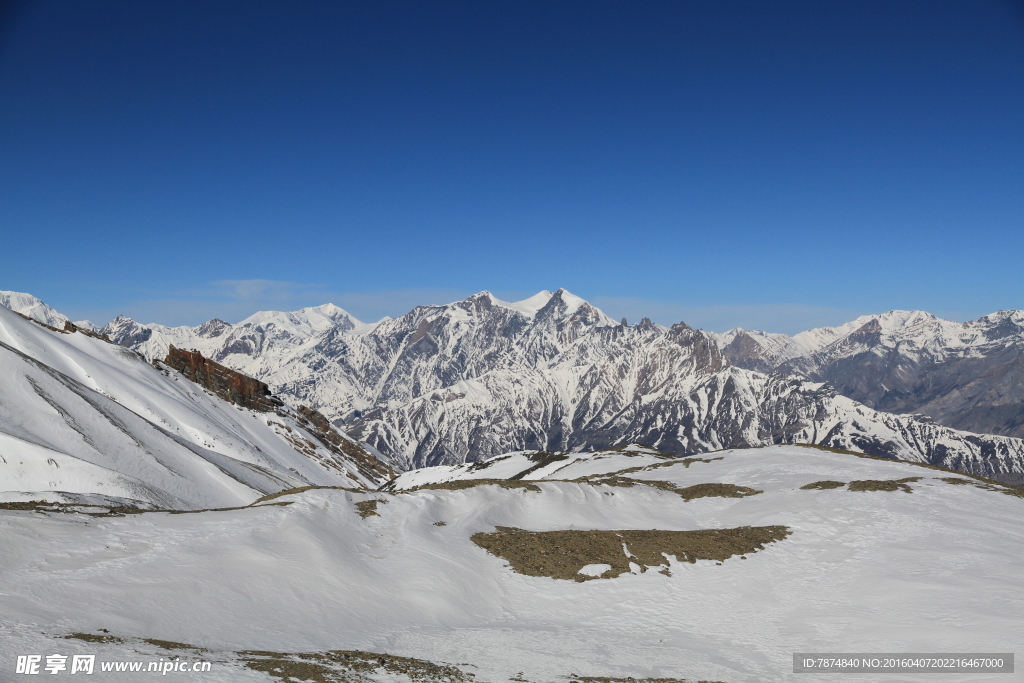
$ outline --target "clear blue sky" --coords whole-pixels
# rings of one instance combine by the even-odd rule
[[[969,2],[480,2],[93,2],[5,2],[0,17],[0,289],[31,292],[74,317],[103,322],[121,311],[146,322],[195,323],[214,316],[234,321],[260,308],[295,308],[331,300],[365,319],[401,314],[415,303],[443,303],[486,288],[508,299],[562,286],[616,315],[724,329],[736,325],[788,332],[894,308],[920,308],[962,319],[1024,304],[1024,5],[1008,0]]]

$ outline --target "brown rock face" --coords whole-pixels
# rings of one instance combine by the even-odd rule
[[[300,423],[329,450],[345,457],[350,461],[355,463],[363,475],[376,480],[393,478],[396,474],[392,468],[375,457],[360,444],[350,439],[345,438],[337,432],[326,417],[316,410],[300,405],[298,409]]]
[[[172,345],[164,362],[168,366],[180,372],[194,382],[204,387],[223,399],[246,408],[264,412],[273,412],[284,403],[272,396],[269,387],[264,383],[205,358],[198,352],[178,349]]]

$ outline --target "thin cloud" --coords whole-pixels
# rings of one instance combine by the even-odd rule
[[[227,298],[240,301],[290,301],[323,295],[327,292],[324,285],[262,279],[251,279],[247,280],[225,280],[212,282],[207,294],[216,298]]]

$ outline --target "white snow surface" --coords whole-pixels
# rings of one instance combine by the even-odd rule
[[[24,499],[23,493],[42,492],[39,497],[54,501],[53,492],[114,496],[160,507],[187,509],[245,505],[268,493],[309,484],[376,487],[354,464],[324,448],[286,410],[278,414],[245,410],[212,395],[174,371],[157,369],[135,352],[82,333],[56,333],[0,307],[0,490]]]
[[[291,504],[179,515],[157,512],[113,518],[0,510],[0,668],[10,673],[15,654],[94,653],[102,660],[150,660],[174,654],[213,659],[213,671],[200,677],[176,673],[176,681],[270,681],[269,676],[246,670],[230,653],[250,648],[290,652],[358,649],[457,664],[481,681],[558,681],[567,676],[664,677],[744,683],[805,680],[792,674],[792,652],[1024,652],[1024,586],[1019,579],[1024,536],[1020,523],[1023,499],[969,485],[951,485],[944,472],[790,445],[706,454],[710,462],[671,462],[645,451],[587,454],[536,483],[540,492],[486,485],[463,489],[382,493],[311,490],[274,500]],[[713,529],[785,524],[793,534],[743,558],[687,563],[670,558],[670,577],[652,570],[581,582],[520,575],[469,539],[503,525],[536,531],[576,529]],[[686,485],[729,482],[764,492],[746,498],[683,498],[652,486],[612,487],[563,480],[627,467],[648,467],[627,476]],[[154,638],[210,648],[206,654],[171,652],[135,641],[117,645],[65,640],[67,633],[99,631],[122,638]],[[818,480],[900,479],[919,476],[911,491],[800,490]],[[944,681],[1004,681],[1006,675],[942,675]],[[378,499],[377,516],[359,517],[354,503]],[[124,674],[95,674],[90,681],[125,681]],[[893,674],[885,681],[920,681],[920,675]],[[813,676],[816,681],[848,681],[850,676]]]
[[[10,309],[53,327],[62,328],[69,319],[31,294],[8,291],[0,291],[0,306]]]

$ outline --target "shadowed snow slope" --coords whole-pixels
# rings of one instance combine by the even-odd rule
[[[397,493],[315,490],[286,494],[252,508],[179,515],[156,512],[116,517],[0,510],[0,573],[4,578],[0,602],[0,663],[9,671],[15,654],[92,652],[102,660],[143,660],[167,653],[138,640],[119,644],[61,639],[70,633],[156,639],[210,648],[194,656],[213,660],[213,671],[199,679],[177,674],[175,680],[270,681],[269,676],[247,670],[235,652],[252,649],[292,652],[356,649],[457,664],[481,681],[554,681],[566,676],[657,677],[737,683],[792,680],[792,652],[1011,652],[1024,650],[1020,616],[1024,601],[1018,566],[1024,554],[1020,491],[914,465],[792,446],[718,452],[690,461],[668,459],[646,448],[569,456],[519,453],[477,470],[499,481],[464,487],[432,487]],[[744,555],[689,563],[673,557],[645,571],[639,564],[617,578],[598,578],[600,559],[581,568],[580,581],[521,574],[472,539],[475,534],[502,534],[501,526],[536,532],[729,530],[741,527],[785,528],[789,534]],[[546,480],[501,482],[528,464]],[[1001,676],[945,674],[944,681],[1001,681]],[[838,482],[835,488],[805,488],[820,481]],[[916,681],[915,676],[895,674],[886,681]],[[699,498],[681,494],[696,490],[711,492]],[[753,493],[723,498],[730,489]],[[91,680],[121,680],[114,673]]]
[[[387,478],[386,467],[375,473],[321,444],[303,423],[304,419],[289,410],[267,413],[245,410],[217,398],[173,371],[154,367],[133,351],[84,334],[55,332],[0,307],[0,490],[4,499],[61,498],[55,493],[94,494],[129,499],[151,506],[192,509],[246,504],[265,494],[304,485],[374,486]]]

